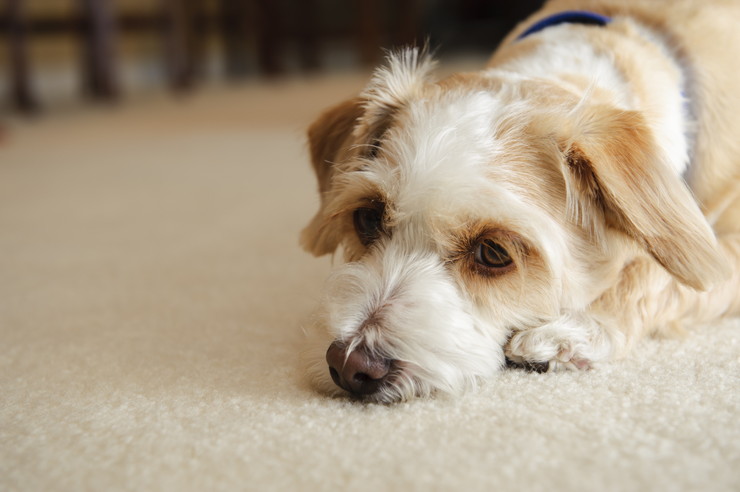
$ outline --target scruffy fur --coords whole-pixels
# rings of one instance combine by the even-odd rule
[[[340,392],[329,375],[324,355],[332,341],[365,349],[394,361],[388,381],[368,400],[390,402],[441,391],[455,394],[497,374],[507,359],[520,363],[549,363],[549,369],[585,369],[621,356],[644,335],[675,335],[687,327],[740,314],[740,76],[735,55],[740,51],[740,3],[733,0],[554,0],[514,30],[482,71],[435,79],[434,62],[423,50],[409,49],[391,55],[360,95],[324,112],[309,129],[311,159],[319,181],[322,205],[302,234],[302,246],[317,256],[341,250],[345,262],[330,275],[321,307],[306,332],[311,379],[325,392]],[[541,18],[564,10],[588,10],[613,18],[608,26],[558,25],[517,41],[518,34]],[[487,238],[503,246],[511,256],[514,267],[500,274],[479,267],[473,249]],[[368,245],[359,238],[352,219],[355,209],[382,205],[382,234]]]

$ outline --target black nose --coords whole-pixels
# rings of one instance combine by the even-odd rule
[[[339,342],[333,342],[326,353],[326,358],[333,381],[344,390],[357,395],[367,395],[377,392],[387,377],[390,371],[391,361],[373,354],[363,347],[357,348],[348,353],[346,345]]]

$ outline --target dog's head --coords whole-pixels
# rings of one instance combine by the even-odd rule
[[[494,72],[455,75],[439,81],[433,79],[433,62],[417,50],[406,50],[390,57],[388,66],[377,71],[365,92],[325,112],[309,129],[310,152],[321,195],[320,210],[302,233],[302,246],[317,256],[341,250],[345,261],[329,278],[323,303],[309,332],[313,379],[327,392],[341,388],[375,401],[391,401],[438,391],[457,392],[496,372],[505,362],[502,348],[513,329],[540,325],[570,310],[582,310],[616,281],[624,264],[638,255],[650,255],[685,285],[702,288],[715,277],[717,266],[713,236],[685,185],[671,171],[642,114],[591,101],[557,86]]]

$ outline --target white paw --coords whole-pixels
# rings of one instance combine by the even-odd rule
[[[586,370],[592,368],[594,363],[605,358],[609,351],[609,344],[605,337],[600,334],[597,326],[593,323],[583,323],[571,317],[565,317],[538,327],[515,332],[509,340],[505,348],[505,354],[510,360],[519,365],[541,367],[546,366],[548,372],[567,370]]]

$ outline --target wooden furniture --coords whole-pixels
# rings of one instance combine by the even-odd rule
[[[7,0],[7,10],[5,18],[5,28],[9,50],[8,56],[11,75],[10,88],[13,100],[17,108],[26,112],[33,112],[39,107],[31,87],[31,77],[29,65],[28,46],[28,35],[26,27],[24,4],[23,0]]]
[[[82,92],[90,98],[100,100],[114,100],[122,94],[117,60],[121,32],[134,32],[155,31],[161,33],[163,58],[166,64],[170,87],[176,90],[183,90],[192,86],[196,72],[197,57],[200,53],[199,41],[206,26],[203,22],[196,22],[200,13],[201,0],[161,0],[157,15],[118,14],[115,0],[78,0],[76,14],[63,18],[53,17],[29,18],[24,0],[7,0],[7,7],[0,24],[7,40],[9,65],[11,76],[11,95],[14,107],[23,112],[35,112],[41,105],[34,90],[32,67],[29,50],[29,43],[32,36],[72,35],[80,39],[80,53],[82,70],[81,79]]]
[[[292,60],[302,70],[314,70],[322,66],[323,55],[339,42],[353,47],[360,63],[377,64],[383,55],[381,47],[415,43],[421,24],[423,0],[157,0],[156,10],[141,14],[119,11],[121,0],[76,0],[75,11],[65,17],[29,16],[26,0],[6,0],[6,10],[0,13],[0,35],[5,35],[9,49],[8,57],[11,77],[11,97],[14,108],[30,114],[43,106],[34,89],[34,76],[29,44],[32,38],[47,36],[72,36],[79,40],[82,94],[94,100],[109,101],[119,98],[124,92],[119,74],[121,38],[125,35],[148,32],[158,33],[169,86],[176,91],[188,90],[195,85],[204,65],[206,39],[215,36],[220,38],[225,77],[235,79],[251,76],[257,73],[273,76],[286,72]]]

